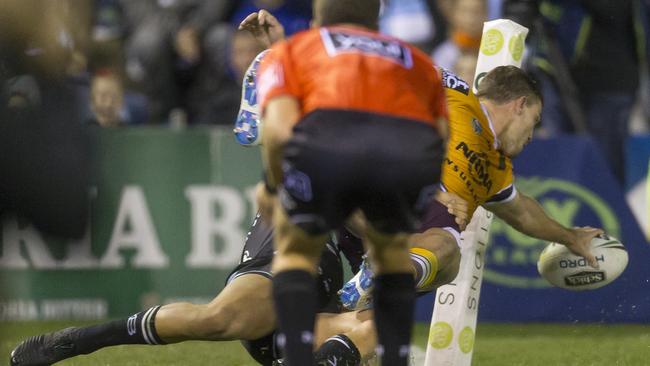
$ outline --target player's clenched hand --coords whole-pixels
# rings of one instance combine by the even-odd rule
[[[270,222],[272,221],[272,217],[274,206],[276,199],[276,195],[269,192],[266,188],[264,183],[262,182],[257,184],[255,193],[258,209],[262,217],[266,219]]]
[[[284,39],[285,38],[284,28],[277,19],[272,14],[265,10],[261,10],[250,14],[239,24],[239,30],[247,30],[261,43],[268,49],[273,43]]]
[[[565,244],[570,251],[575,254],[585,258],[591,267],[598,268],[598,263],[595,257],[590,250],[590,244],[592,239],[596,236],[604,233],[603,229],[599,229],[590,227],[571,228],[574,235],[574,240],[570,243]]]
[[[459,226],[461,230],[465,229],[468,222],[468,205],[466,201],[454,193],[438,191],[436,194],[435,199],[441,203],[446,206],[449,213],[455,216],[455,221]]]

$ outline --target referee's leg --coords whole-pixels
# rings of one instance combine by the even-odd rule
[[[372,247],[372,258],[374,262],[375,274],[375,284],[373,300],[374,304],[374,314],[378,340],[377,353],[381,360],[381,365],[402,366],[407,366],[408,364],[415,305],[415,284],[409,251],[408,233],[386,234],[380,232],[368,225],[366,232],[367,239]]]
[[[273,295],[278,323],[278,338],[280,346],[284,346],[284,354],[285,360],[290,366],[310,365],[314,364],[313,357],[314,325],[318,302],[316,286],[316,274],[319,260],[327,238],[327,234],[311,235],[289,221],[288,217],[281,205],[275,205],[273,216],[276,253],[273,262]]]

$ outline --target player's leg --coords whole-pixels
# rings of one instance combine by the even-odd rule
[[[222,341],[229,340],[250,340],[262,337],[273,331],[275,327],[275,320],[271,295],[271,280],[265,277],[251,274],[238,277],[225,287],[219,295],[210,303],[199,305],[188,303],[176,303],[163,306],[158,312],[155,321],[155,325],[158,337],[165,343],[174,343],[189,340]]]
[[[376,334],[371,310],[356,312],[349,312],[338,314],[318,314],[315,331],[315,345],[318,347],[315,353],[315,359],[317,364],[329,365],[333,363],[338,365],[349,366],[358,366],[360,362],[373,356],[376,345]]]
[[[412,235],[410,239],[412,261],[416,272],[416,287],[418,292],[427,292],[450,282],[456,277],[460,263],[460,234],[461,230],[454,215],[449,212],[449,208],[437,200],[430,200],[422,218],[421,231]]]
[[[460,252],[459,248],[460,230],[455,222],[454,216],[448,213],[445,206],[436,201],[430,204],[423,221],[423,227],[429,228],[422,232],[414,234],[409,238],[410,256],[417,292],[427,292],[452,281],[456,277],[460,263]],[[344,286],[340,294],[343,305],[348,309],[362,309],[370,306],[373,286],[373,269],[364,262],[361,270],[349,281]]]
[[[419,292],[429,292],[440,286],[451,282],[456,276],[458,272],[460,261],[460,251],[455,237],[447,231],[437,228],[432,228],[423,233],[415,234],[411,237],[410,241],[411,247],[410,252],[412,264],[415,272],[416,290]]]
[[[210,304],[198,305],[184,303],[153,307],[128,318],[82,328],[70,328],[48,334],[32,337],[19,345],[12,353],[12,365],[33,365],[48,364],[77,355],[90,353],[105,347],[124,344],[163,344],[192,339],[231,339],[241,337],[258,337],[270,332],[274,325],[274,316],[259,317],[259,313],[273,314],[270,295],[271,283],[270,263],[273,254],[271,226],[257,216],[252,225],[243,250],[242,262],[233,272],[230,277],[235,279],[229,282],[224,289]],[[242,327],[247,323],[251,328]]]
[[[19,345],[12,353],[11,365],[19,366],[49,364],[78,355],[91,353],[102,348],[116,345],[137,344],[161,345],[189,340],[208,340],[217,341],[239,339],[257,339],[271,333],[275,326],[275,320],[271,298],[271,282],[268,277],[250,274],[238,277],[226,286],[222,292],[210,303],[201,305],[186,303],[177,303],[161,306],[156,306],[127,318],[87,327],[74,327],[43,335],[32,337]]]
[[[376,272],[373,299],[374,316],[378,342],[377,353],[383,365],[406,366],[408,363],[415,304],[415,284],[409,249],[409,234],[417,230],[415,218],[419,218],[432,198],[439,183],[441,162],[444,151],[442,141],[434,130],[421,125],[411,124],[407,121],[399,121],[401,128],[397,129],[393,123],[386,121],[386,134],[381,136],[388,141],[382,145],[394,147],[380,152],[382,155],[368,162],[373,190],[367,193],[361,207],[368,221],[368,225],[365,234],[371,249],[371,254]],[[376,165],[375,161],[382,163]]]
[[[312,235],[290,222],[283,208],[277,204],[273,214],[276,253],[273,262],[273,296],[278,323],[279,343],[284,349],[285,358],[290,365],[311,365],[313,361],[313,332],[318,300],[315,277],[318,263],[327,235]]]

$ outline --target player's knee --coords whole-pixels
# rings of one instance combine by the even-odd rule
[[[444,268],[439,271],[439,276],[440,282],[438,286],[450,283],[455,279],[459,271],[460,265],[461,256],[459,248],[456,247],[447,257]]]
[[[456,277],[459,271],[460,265],[461,256],[460,249],[455,245],[453,246],[448,246],[448,247],[444,254],[444,261],[440,261],[441,265],[438,272],[435,283],[436,288],[443,285],[447,284],[453,281]]]
[[[443,263],[443,267],[449,267],[456,268],[456,273],[460,264],[460,257],[461,259],[460,249],[455,239],[451,234],[447,234],[444,238],[441,246],[437,249],[437,253],[439,261]]]
[[[452,282],[455,278],[459,270],[461,255],[456,238],[450,233],[444,230],[436,228],[437,229],[431,229],[424,233],[413,235],[411,239],[411,246],[415,248],[421,248],[433,253],[437,259],[438,265],[438,270],[433,284],[433,288]]]

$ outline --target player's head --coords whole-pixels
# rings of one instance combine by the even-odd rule
[[[313,15],[312,26],[327,26],[337,24],[353,24],[362,26],[370,29],[377,30],[380,7],[380,0],[313,0]]]
[[[493,115],[491,115],[500,144],[500,149],[506,156],[515,157],[531,139],[535,125],[540,121],[543,98],[538,85],[522,70],[514,66],[499,66],[487,74],[481,81],[476,95],[483,101],[487,101],[494,108]]]

